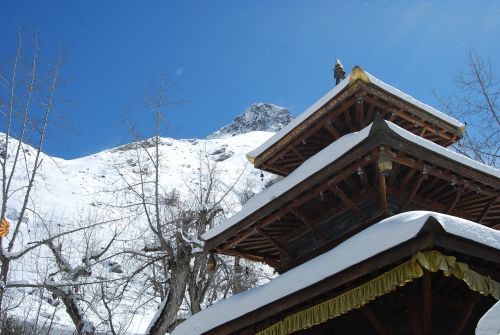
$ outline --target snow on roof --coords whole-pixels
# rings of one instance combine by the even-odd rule
[[[475,335],[496,335],[500,334],[500,302],[498,302],[490,308],[483,316],[479,321],[477,325]]]
[[[247,157],[255,158],[261,154],[308,118],[345,88],[349,85],[352,73],[348,76],[316,102],[269,139],[261,145],[247,154]],[[418,100],[390,85],[380,80],[366,71],[362,70],[367,76],[370,82],[385,91],[419,108],[456,127],[462,128],[466,126],[459,121]]]
[[[322,169],[346,153],[352,148],[367,138],[372,127],[373,123],[360,131],[348,134],[343,136],[307,160],[288,176],[253,197],[245,204],[241,210],[217,226],[203,234],[202,237],[205,240],[211,239],[242,220],[264,206],[271,201],[293,188],[301,182]],[[497,178],[500,178],[500,170],[495,168],[475,161],[471,159],[432,142],[416,135],[386,120],[382,120],[397,134],[407,140],[459,163]]]
[[[389,121],[383,121],[388,124],[389,128],[405,139],[435,152],[452,160],[457,162],[468,166],[474,169],[490,175],[497,178],[500,178],[500,170],[493,167],[476,161],[456,152],[441,146],[435,143],[414,134],[396,125]]]
[[[268,283],[219,302],[201,312],[194,315],[176,328],[172,335],[188,335],[201,334],[207,331],[300,290],[312,285],[322,280],[415,237],[419,232],[429,217],[434,217],[448,233],[457,236],[489,246],[500,250],[500,232],[464,219],[438,213],[422,211],[412,211],[393,216],[369,227],[345,241],[335,248],[303,264],[280,275]]]
[[[203,240],[207,240],[217,235],[246,217],[265,205],[269,202],[291,189],[299,183],[340,157],[363,140],[368,137],[372,124],[360,131],[348,134],[343,136],[304,162],[304,163],[285,178],[279,181],[248,200],[241,210],[225,221],[202,235]]]

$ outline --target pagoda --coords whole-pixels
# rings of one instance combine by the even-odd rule
[[[381,81],[356,65],[347,77],[338,60],[334,70],[336,86],[279,132],[247,155],[255,167],[285,177],[248,201],[239,212],[202,236],[207,251],[266,263],[280,274],[269,283],[226,299],[193,316],[178,327],[173,334],[248,334],[271,335],[300,334],[472,334],[479,319],[500,297],[500,171],[465,157],[447,148],[464,136],[465,125]]]

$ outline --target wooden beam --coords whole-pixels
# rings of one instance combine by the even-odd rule
[[[424,197],[417,195],[414,198],[413,202],[425,208],[429,208],[434,211],[444,213],[448,207],[448,205],[436,201],[427,197]],[[388,188],[388,193],[401,199],[406,199],[408,192],[400,190],[399,188]],[[455,209],[451,213],[451,215],[457,216],[473,221],[474,219],[471,214],[464,211],[459,210]]]
[[[497,201],[498,197],[495,197],[490,200],[481,213],[476,222],[478,223],[482,223],[488,214],[493,204]]]
[[[305,157],[303,155],[295,146],[291,146],[291,150],[295,153],[295,155],[299,157],[300,160],[305,161]]]
[[[339,197],[346,206],[357,213],[360,217],[365,218],[364,214],[354,202],[339,188],[337,184],[333,184],[335,185],[331,185],[330,189],[335,193],[335,195]]]
[[[392,187],[395,183],[397,179],[397,177],[399,173],[400,167],[401,165],[395,162],[393,162],[393,169],[392,169],[388,184]]]
[[[392,109],[394,114],[401,119],[409,122],[413,125],[415,124],[424,129],[428,132],[432,133],[436,132],[434,128],[431,124],[425,122],[411,113],[407,113],[402,109],[393,105],[389,104],[385,104],[380,101],[376,101],[371,98],[367,95],[366,100],[380,108],[386,110]],[[439,137],[447,140],[451,140],[454,136],[443,130],[445,129],[439,129],[444,131],[439,132]]]
[[[289,203],[273,214],[271,214],[258,223],[253,227],[250,227],[243,231],[235,238],[227,242],[223,249],[230,249],[235,247],[238,243],[256,233],[254,227],[259,227],[262,228],[268,226],[278,219],[285,216],[291,209],[298,208],[317,196],[320,192],[330,188],[356,172],[359,166],[365,166],[371,163],[372,160],[369,155],[357,163],[343,170],[333,177],[324,181],[311,190],[305,193]]]
[[[265,237],[267,239],[277,248],[281,251],[288,257],[292,259],[294,259],[294,257],[285,247],[269,234],[261,228],[257,228],[258,233]]]
[[[413,185],[409,195],[406,199],[404,203],[400,206],[399,211],[399,212],[403,212],[412,201],[419,189],[423,181],[428,179],[428,175],[426,174],[422,174],[418,179],[416,183]]]
[[[328,237],[322,232],[308,219],[301,213],[298,210],[294,209],[290,212],[299,219],[311,230],[312,230],[315,235],[321,239],[324,243],[328,243]]]
[[[409,284],[412,286],[412,297],[409,301],[410,307],[410,315],[412,330],[412,335],[423,335],[424,333],[422,316],[421,309],[421,302],[419,292],[418,281]]]
[[[354,125],[351,117],[350,110],[348,109],[344,112],[344,116],[345,120],[347,126],[350,131],[354,131]]]
[[[406,189],[407,184],[408,184],[414,175],[417,171],[417,164],[415,161],[415,164],[413,168],[409,170],[403,181],[400,185],[400,189]]]
[[[358,129],[359,130],[363,129],[365,126],[364,104],[364,100],[363,97],[367,94],[363,91],[357,94],[356,95],[356,121]],[[366,94],[361,94],[364,93]]]
[[[217,250],[218,253],[223,253],[227,255],[235,256],[240,257],[254,261],[259,262],[263,262],[274,268],[280,266],[280,263],[275,260],[269,258],[264,256],[246,252],[239,251],[238,249],[231,249],[229,250]]]
[[[423,309],[422,313],[423,327],[423,333],[426,335],[432,335],[432,273],[424,269],[423,284]]]
[[[385,214],[389,214],[388,212],[387,193],[385,176],[383,174],[379,173],[378,172],[379,190],[379,198],[380,204],[382,209]]]
[[[458,187],[460,188],[457,188],[456,193],[454,199],[446,211],[446,214],[449,214],[455,207],[461,196],[463,192],[463,188],[462,187]]]
[[[307,140],[310,136],[316,132],[325,125],[321,122],[319,122],[314,125],[308,129],[306,129],[296,138],[290,142],[284,147],[270,157],[265,163],[269,165],[273,165],[286,148],[290,145],[297,145],[301,143],[305,139]],[[347,100],[342,103],[337,109],[329,113],[325,113],[325,118],[335,119],[351,107],[355,103],[354,99],[350,99],[352,100]],[[326,106],[321,108],[327,108]]]
[[[363,190],[361,191],[367,191],[370,189],[370,185],[367,177],[366,172],[362,167],[359,167],[357,170],[361,172],[359,173],[358,174],[361,180],[363,186]]]
[[[366,120],[369,122],[371,122],[373,120],[375,105],[371,103],[368,109]],[[379,98],[375,97],[373,98],[376,100]]]
[[[371,309],[367,306],[366,306],[361,309],[362,313],[366,316],[372,325],[377,331],[379,334],[384,335],[391,335],[391,333],[378,318]]]
[[[334,127],[331,120],[329,119],[327,119],[324,126],[326,130],[330,133],[332,137],[336,140],[342,136],[338,130]]]
[[[491,191],[484,187],[478,188],[477,184],[468,181],[462,180],[463,181],[457,180],[457,175],[450,172],[449,170],[441,169],[435,166],[430,166],[428,169],[429,174],[440,179],[447,181],[451,183],[454,178],[457,186],[464,186],[464,188],[477,193],[477,192],[486,196],[494,197],[498,196],[497,190],[491,190]],[[391,158],[394,162],[413,168],[419,168],[416,164],[414,159],[409,158],[395,155],[392,155]]]
[[[330,220],[334,217],[344,212],[349,209],[344,208],[344,206],[335,206],[322,215],[318,218],[310,222],[316,227]],[[294,229],[287,233],[284,237],[280,239],[280,242],[285,244],[289,241],[303,234],[309,230],[307,226],[303,225]],[[352,200],[356,203],[370,199],[374,198],[374,194],[373,189],[369,191],[361,194]],[[329,244],[333,241],[329,240]]]

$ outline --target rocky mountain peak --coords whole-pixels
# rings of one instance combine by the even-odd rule
[[[208,136],[208,138],[217,138],[230,136],[255,131],[262,131],[277,132],[291,121],[292,117],[287,109],[282,107],[267,103],[254,103],[247,108],[243,113],[235,117],[234,121],[232,123],[225,126]]]

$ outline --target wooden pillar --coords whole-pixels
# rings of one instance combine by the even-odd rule
[[[423,309],[422,307],[423,333],[425,335],[431,335],[432,331],[432,281],[432,273],[424,269],[423,284],[422,289]]]

